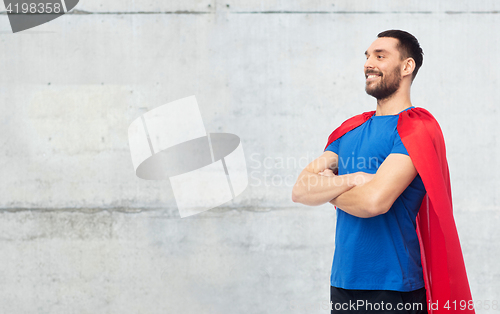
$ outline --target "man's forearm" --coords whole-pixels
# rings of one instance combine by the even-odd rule
[[[373,217],[383,213],[381,211],[376,198],[377,192],[376,188],[372,182],[368,182],[367,184],[355,187],[341,194],[329,202],[342,210],[356,217],[365,218]]]
[[[324,176],[310,172],[306,170],[303,170],[292,191],[292,200],[306,205],[314,206],[326,203],[352,188],[354,186],[351,173],[349,174],[338,176]]]

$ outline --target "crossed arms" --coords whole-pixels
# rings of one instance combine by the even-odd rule
[[[346,212],[357,217],[366,218],[372,217],[386,213],[391,207],[394,202],[413,180],[416,176],[417,172],[409,156],[395,153],[389,155],[380,166],[375,174],[360,172],[338,176],[338,154],[326,150],[321,156],[309,164],[300,174],[292,191],[292,201],[312,206],[320,205],[329,202]]]

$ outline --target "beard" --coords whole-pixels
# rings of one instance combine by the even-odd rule
[[[382,100],[387,99],[390,97],[399,89],[401,80],[402,78],[399,72],[399,68],[396,67],[387,78],[381,74],[380,78],[380,82],[376,83],[377,82],[371,82],[365,86],[366,93],[374,97],[378,100]],[[368,74],[371,72],[367,72]]]

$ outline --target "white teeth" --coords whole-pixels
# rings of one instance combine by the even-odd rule
[[[368,78],[374,78],[378,76],[379,75],[368,75],[367,79]]]

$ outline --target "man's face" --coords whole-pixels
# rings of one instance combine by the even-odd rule
[[[367,59],[364,68],[366,82],[365,91],[370,95],[374,97],[378,100],[385,99],[389,97],[399,89],[400,83],[402,78],[401,71],[401,66],[402,62],[400,58],[400,54],[397,48],[398,40],[394,38],[386,37],[382,37],[375,40],[365,53]]]

